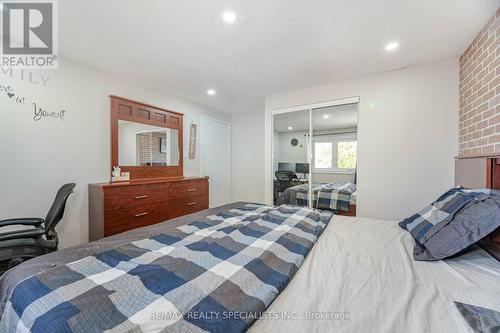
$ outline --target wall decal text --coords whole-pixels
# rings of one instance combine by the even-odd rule
[[[48,83],[51,78],[49,76],[42,74],[38,74],[28,70],[16,69],[11,68],[13,67],[5,67],[0,64],[0,72],[6,76],[26,82],[30,84],[35,85],[46,87]]]
[[[50,111],[46,109],[36,102],[31,102],[33,114],[33,121],[39,121],[42,119],[58,119],[62,121],[62,122],[66,122],[65,116],[67,111],[62,109],[58,111]],[[15,90],[12,86],[8,85],[4,85],[0,84],[0,94],[3,95],[4,93],[7,98],[17,104],[21,104],[22,105],[26,104],[26,97],[16,94]]]
[[[56,112],[53,112],[45,110],[40,106],[35,103],[32,103],[34,112],[34,117],[32,118],[36,121],[38,121],[44,118],[61,119],[64,123],[65,121],[65,115],[66,111],[65,110],[61,110]]]

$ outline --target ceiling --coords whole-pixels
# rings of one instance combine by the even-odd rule
[[[358,120],[358,104],[352,104],[348,105],[338,106],[318,109],[313,109],[312,118],[313,130],[318,131],[348,129],[356,128]],[[274,130],[281,132],[309,131],[309,110],[301,111],[278,114],[274,116],[273,122]],[[324,118],[325,114],[328,118]],[[290,131],[289,127],[293,127]]]
[[[498,7],[498,0],[260,0],[245,1],[225,0],[148,0],[73,0],[60,2],[60,53],[64,56],[122,76],[128,80],[195,101],[215,109],[231,113],[254,111],[263,108],[265,96],[401,68],[410,65],[459,55]],[[221,18],[223,11],[232,9],[238,17],[234,24],[226,24]],[[390,54],[384,52],[384,45],[395,40],[399,42],[400,49]],[[206,91],[210,88],[216,89],[216,96],[207,96]]]

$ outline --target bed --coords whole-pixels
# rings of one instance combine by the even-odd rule
[[[500,263],[487,253],[478,247],[465,255],[447,261],[429,262],[417,262],[412,259],[413,242],[410,236],[399,228],[396,222],[338,216],[334,216],[332,224],[327,228],[290,284],[269,308],[268,312],[282,314],[295,313],[300,317],[318,318],[318,320],[297,319],[258,320],[252,327],[251,332],[366,332],[371,330],[378,332],[472,332],[455,307],[454,302],[478,305],[490,309],[500,310]]]
[[[92,331],[87,325],[95,321],[102,321],[102,326],[97,331],[112,328],[116,331],[156,331],[168,326],[167,331],[200,332],[204,330],[216,331],[285,332],[364,332],[371,328],[386,332],[472,332],[457,310],[454,301],[500,311],[500,263],[478,246],[466,254],[450,260],[433,262],[415,262],[411,256],[413,244],[411,236],[399,227],[396,222],[334,215],[314,215],[305,207],[287,208],[283,211],[276,211],[274,207],[245,203],[233,203],[151,226],[138,229],[87,244],[32,259],[9,271],[0,278],[0,310],[4,332],[12,331],[11,326],[23,331],[26,327],[18,322],[17,313],[24,311],[23,316],[29,318],[31,309],[28,303],[38,300],[46,301],[55,312],[48,316],[45,323],[38,323],[38,330],[30,327],[34,332],[49,328],[69,331],[69,326],[57,322],[61,317],[68,316],[68,312],[58,306],[68,303],[72,296],[83,294],[72,289],[59,293],[58,297],[64,297],[65,301],[55,307],[54,298],[44,298],[53,287],[67,284],[68,274],[49,274],[48,284],[40,284],[51,270],[56,270],[68,264],[83,267],[81,263],[88,258],[99,256],[103,253],[115,252],[113,258],[123,260],[120,248],[155,236],[176,233],[178,228],[202,228],[201,224],[220,219],[234,222],[240,218],[230,212],[247,210],[248,221],[260,218],[266,209],[273,211],[273,220],[291,210],[290,221],[304,221],[297,216],[305,216],[316,221],[313,233],[319,235],[309,253],[298,236],[301,232],[286,236],[295,243],[282,243],[291,251],[304,254],[305,260],[297,264],[298,270],[292,269],[288,277],[265,273],[262,264],[252,272],[267,281],[267,285],[277,285],[278,293],[273,293],[264,311],[257,314],[237,311],[243,303],[234,299],[239,290],[231,282],[219,300],[228,308],[232,307],[231,316],[246,316],[238,322],[245,321],[246,326],[234,325],[227,327],[213,315],[218,311],[206,311],[204,317],[187,323],[181,318],[166,316],[172,303],[161,303],[144,317],[131,315],[129,319],[136,324],[127,326],[111,324],[106,320],[125,310],[112,307],[114,312],[106,312],[108,305],[101,301],[117,298],[120,293],[102,289],[101,294],[88,295],[86,300],[93,318],[75,322],[68,321],[72,331]],[[252,280],[242,283],[231,278],[227,279],[245,288],[245,292],[263,300],[268,296],[256,296],[261,290],[251,290]],[[271,258],[266,264],[284,273],[288,266],[277,259],[283,255]],[[148,295],[144,294],[133,295],[138,290],[131,287],[129,297],[124,302],[134,304]],[[152,284],[154,290],[176,279],[171,276]],[[269,247],[269,242],[259,240],[260,247]],[[239,230],[247,236],[257,230]],[[12,297],[20,287],[17,298],[11,305]],[[116,269],[110,269],[106,274],[116,274]],[[234,267],[224,261],[231,271]],[[151,282],[152,275],[144,280]],[[69,315],[79,316],[78,311]],[[116,262],[110,266],[118,267]]]
[[[351,216],[356,216],[357,192],[357,188],[356,184],[350,183],[313,183],[313,207],[316,208],[328,210],[340,215]],[[279,195],[277,200],[277,204],[288,204],[304,206],[308,206],[308,184],[301,184],[289,188]]]

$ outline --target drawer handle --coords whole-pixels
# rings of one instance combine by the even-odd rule
[[[198,190],[195,188],[190,188],[192,189],[188,189],[187,192],[193,192]]]
[[[185,204],[188,206],[192,206],[197,204],[197,202],[192,202]]]
[[[149,214],[148,212],[143,212],[145,213],[136,214],[135,217],[140,217],[145,216]]]
[[[143,199],[148,198],[148,195],[143,195],[139,196],[136,196],[135,199]]]

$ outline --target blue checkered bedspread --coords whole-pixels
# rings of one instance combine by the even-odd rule
[[[312,185],[313,189],[313,207],[320,209],[324,209],[349,212],[349,207],[351,194],[356,191],[356,185],[351,183],[316,183]],[[296,194],[297,205],[304,206],[308,206],[309,201],[308,194],[308,185],[301,185]]]
[[[128,243],[113,249],[44,271],[22,281],[14,289],[6,305],[0,324],[0,332],[28,331],[35,332],[153,332],[157,331],[188,332],[242,332],[250,326],[288,284],[331,219],[331,213],[312,210],[302,207],[286,205],[271,207],[255,204],[245,204],[240,207],[209,216],[152,237]]]

